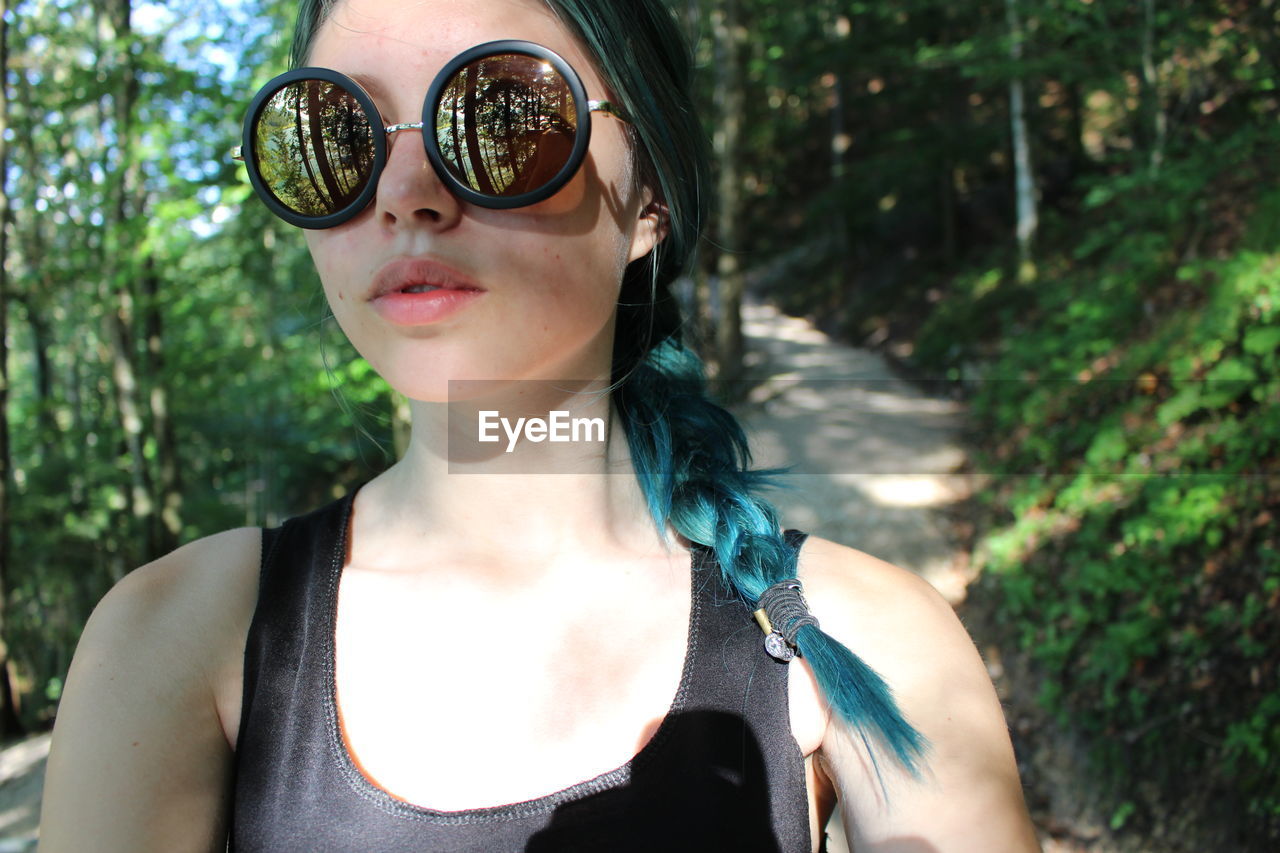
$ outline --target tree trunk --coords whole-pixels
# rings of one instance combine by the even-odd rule
[[[412,428],[412,417],[408,399],[398,393],[393,392],[391,396],[391,418],[393,445],[395,455],[397,459],[402,458],[408,450],[411,438]]]
[[[1068,182],[1073,183],[1084,173],[1088,164],[1088,156],[1084,141],[1085,125],[1084,120],[1085,112],[1084,95],[1080,81],[1071,81],[1066,87],[1069,116],[1069,135],[1070,153]]]
[[[20,230],[14,221],[12,206],[6,202],[6,222],[14,227],[12,242],[24,265],[28,277],[23,292],[10,296],[13,304],[21,305],[31,336],[37,406],[38,430],[46,437],[42,443],[45,456],[36,458],[36,464],[41,464],[54,452],[64,460],[69,458],[66,437],[58,424],[54,409],[55,366],[51,353],[57,353],[57,342],[46,296],[59,291],[48,266],[32,266],[24,259],[41,259],[51,257],[45,238],[47,220],[26,217]],[[5,159],[14,159],[19,174],[41,173],[41,157],[34,134],[17,130],[14,134],[17,144]],[[12,102],[20,104],[38,103],[38,98],[25,75],[18,75]],[[25,205],[34,205],[38,194],[36,187],[28,186],[24,197],[22,183],[16,180],[12,195],[23,199]],[[55,157],[67,156],[66,147],[55,148]]]
[[[1163,107],[1163,99],[1157,64],[1155,60],[1155,15],[1154,0],[1143,0],[1142,49],[1142,68],[1140,93],[1141,115],[1144,128],[1143,136],[1147,142],[1148,170],[1153,177],[1158,174],[1162,166],[1167,133],[1167,115]]]
[[[846,109],[844,87],[839,63],[834,63],[826,78],[831,83],[828,96],[830,173],[831,186],[842,187],[846,177],[846,154],[852,141],[846,129]],[[831,220],[832,242],[832,255],[839,280],[836,287],[842,287],[848,270],[848,228],[845,204],[841,201],[836,204]],[[827,9],[827,24],[828,37],[837,47],[833,55],[844,56],[848,49],[847,45],[852,29],[850,19],[840,12],[841,3]]]
[[[736,0],[722,0],[712,12],[712,25],[717,57],[716,119],[717,129],[713,139],[714,152],[719,166],[717,232],[720,249],[716,267],[720,295],[716,339],[718,378],[728,383],[741,376],[744,351],[741,321],[741,309],[745,284],[742,266],[741,183],[738,167],[744,100],[741,60],[741,34]]]
[[[940,238],[943,256],[949,265],[956,264],[959,252],[959,243],[957,223],[958,219],[958,201],[955,183],[956,165],[949,151],[943,157],[942,167],[938,177]]]
[[[1038,217],[1027,127],[1023,80],[1019,70],[1010,81],[1010,121],[1015,170],[1016,232],[1018,248],[1018,277],[1020,281],[1034,281],[1036,274],[1033,253],[1034,238],[1038,225]],[[1017,0],[1006,0],[1006,16],[1010,37],[1010,55],[1016,68],[1021,62],[1023,51],[1023,32],[1017,9]]]
[[[65,446],[55,413],[55,406],[53,389],[54,371],[50,354],[53,338],[48,317],[30,293],[10,294],[11,304],[21,305],[31,337],[31,353],[36,399],[35,409],[37,430],[44,438],[32,464],[45,464],[55,455],[66,459]],[[36,257],[45,257],[37,253]]]
[[[160,280],[152,258],[147,258],[143,280],[145,295],[144,307],[150,391],[149,398],[151,421],[157,444],[158,481],[157,490],[160,501],[159,525],[156,530],[156,550],[164,554],[178,546],[181,530],[182,495],[178,461],[178,451],[175,427],[170,414],[164,366],[163,317],[161,309]]]
[[[120,162],[125,166],[118,176],[106,221],[102,289],[104,304],[109,306],[106,318],[106,338],[115,398],[129,463],[128,512],[132,515],[142,539],[140,553],[130,558],[148,560],[163,553],[160,516],[150,465],[143,448],[147,429],[145,395],[140,383],[134,325],[137,301],[135,290],[143,272],[130,221],[141,213],[134,204],[140,177],[137,159],[132,154],[135,133],[134,117],[139,91],[134,58],[128,46],[131,38],[131,0],[111,0],[101,11],[108,38],[103,40],[103,49],[110,52],[108,66],[118,71],[119,84],[113,96],[112,128]]]
[[[715,338],[716,316],[713,294],[714,270],[718,261],[712,260],[718,253],[702,250],[692,271],[693,281],[693,318],[695,339],[702,352],[709,354],[711,358],[715,358],[711,345]]]
[[[12,669],[9,653],[9,593],[12,587],[10,532],[10,484],[13,478],[8,415],[9,386],[7,336],[8,326],[9,284],[7,273],[9,204],[7,179],[9,156],[7,138],[9,112],[8,89],[8,51],[7,0],[0,0],[0,737],[8,738],[21,734],[23,730],[18,713],[17,696],[13,688]]]

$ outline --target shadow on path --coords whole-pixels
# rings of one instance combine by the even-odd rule
[[[968,477],[957,473],[967,458],[960,436],[967,413],[962,403],[928,395],[895,375],[880,355],[833,342],[803,320],[783,316],[770,306],[748,305],[744,311],[744,328],[750,351],[747,374],[757,380],[746,402],[735,408],[752,440],[757,464],[765,467],[789,466],[792,472],[781,480],[791,488],[772,495],[785,524],[858,549],[918,573],[933,584],[953,604],[962,599],[968,579],[949,525],[941,510],[969,497]]]
[[[754,381],[746,401],[735,408],[751,438],[756,464],[762,467],[788,466],[792,472],[781,479],[789,488],[771,494],[785,527],[794,527],[858,549],[920,574],[954,605],[963,599],[970,577],[942,510],[970,496],[968,477],[957,473],[967,458],[960,438],[967,411],[956,401],[930,396],[895,375],[881,355],[836,343],[804,320],[783,316],[769,305],[746,305],[743,325],[749,354],[745,373]],[[850,847],[838,814],[830,824],[830,853],[846,853]],[[897,850],[925,853],[933,848],[915,839],[900,839]]]

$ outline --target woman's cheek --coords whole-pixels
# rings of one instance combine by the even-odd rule
[[[343,251],[342,240],[331,239],[340,235],[329,235],[322,233],[315,235],[308,233],[307,239],[314,263],[332,312],[349,335],[352,330],[348,329],[344,318],[360,304],[362,295],[361,285],[354,269],[350,268],[350,260],[361,255]]]

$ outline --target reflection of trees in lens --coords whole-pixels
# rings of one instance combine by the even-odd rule
[[[448,169],[463,183],[480,192],[493,195],[516,195],[528,192],[550,181],[565,163],[572,148],[576,131],[576,116],[572,95],[563,78],[550,64],[524,55],[505,55],[481,59],[456,73],[442,92],[436,115],[436,137]]]
[[[470,169],[475,181],[474,188],[483,193],[494,194],[493,172],[484,160],[477,117],[477,104],[479,99],[480,71],[478,65],[468,65],[464,71],[463,100],[463,126]]]
[[[274,95],[263,110],[257,124],[257,165],[264,182],[283,205],[303,215],[325,215],[349,205],[365,186],[373,164],[374,148],[370,123],[358,101],[341,86],[320,80],[305,80],[288,85]]]

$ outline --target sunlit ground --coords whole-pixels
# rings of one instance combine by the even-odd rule
[[[44,766],[49,747],[50,737],[46,732],[0,751],[0,853],[22,853],[34,849],[39,820],[39,799],[44,777]]]
[[[785,524],[854,547],[920,574],[954,604],[962,600],[970,575],[943,511],[969,496],[969,478],[957,473],[967,457],[960,439],[965,407],[957,401],[929,396],[892,374],[881,356],[836,344],[803,320],[781,316],[767,306],[752,305],[745,310],[745,330],[752,354],[747,372],[757,379],[741,408],[760,466],[787,466],[791,472],[780,479],[790,488],[773,495]]]
[[[750,371],[757,381],[740,410],[751,435],[760,465],[791,467],[793,473],[782,479],[793,488],[774,495],[784,524],[849,545],[920,574],[954,605],[962,601],[974,574],[946,513],[970,496],[983,478],[959,474],[966,457],[961,437],[965,413],[962,403],[929,395],[895,376],[877,354],[836,344],[804,321],[785,317],[764,306],[746,308],[746,332],[752,352]],[[1044,841],[1044,853],[1087,853],[1100,847],[1049,838]],[[848,845],[839,817],[831,821],[829,853],[846,853]],[[999,682],[1002,668],[997,648],[984,649],[990,675]],[[1073,826],[1076,837],[1100,838],[1101,827]]]

